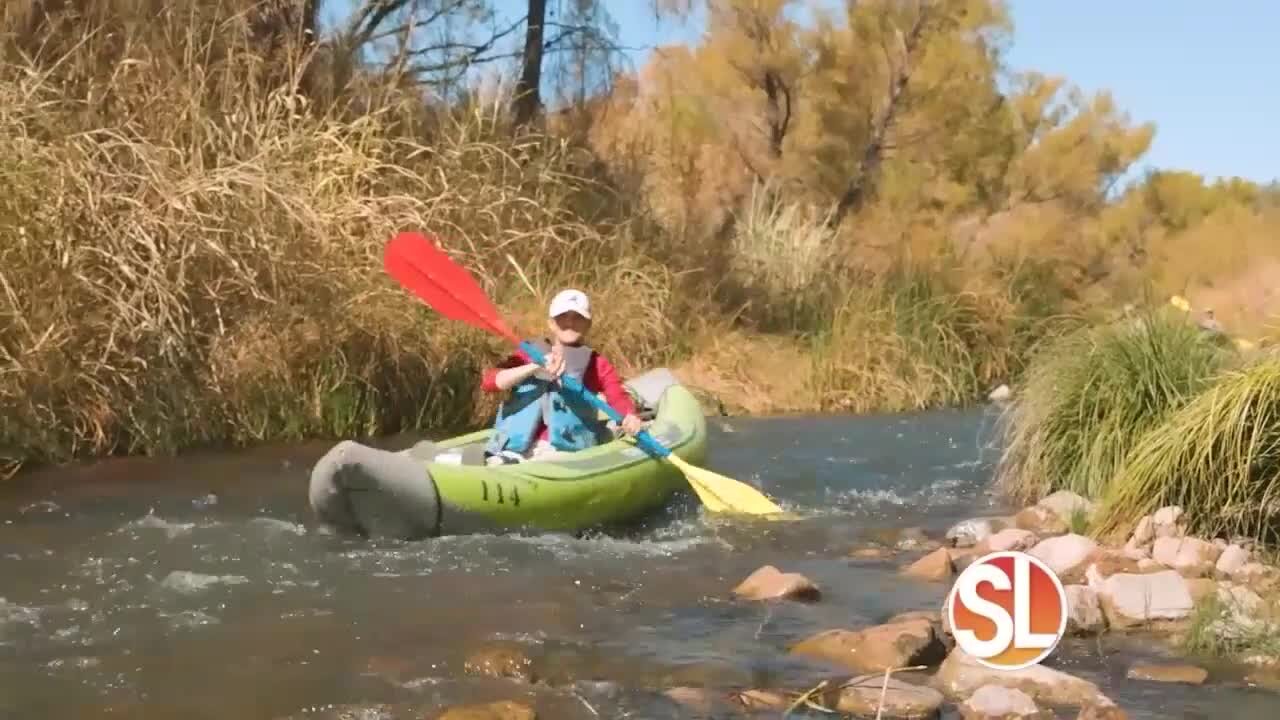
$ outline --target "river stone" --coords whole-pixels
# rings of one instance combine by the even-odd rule
[[[947,548],[939,548],[917,560],[902,571],[906,576],[928,581],[942,581],[950,579],[955,574],[955,568]]]
[[[1038,707],[1030,696],[1018,689],[989,684],[978,688],[969,698],[959,705],[960,714],[963,720],[1052,720],[1052,713]]]
[[[1178,683],[1200,685],[1208,678],[1207,670],[1195,666],[1183,664],[1151,664],[1141,663],[1131,666],[1127,673],[1129,679],[1171,683]]]
[[[1193,537],[1178,537],[1167,536],[1157,538],[1154,542],[1152,553],[1153,560],[1178,571],[1186,577],[1201,577],[1210,573],[1222,551],[1212,543]]]
[[[536,677],[531,660],[521,648],[496,644],[479,648],[468,656],[464,662],[464,671],[471,674],[499,678],[507,678],[529,683],[536,682]]]
[[[738,704],[750,710],[785,710],[792,702],[784,695],[774,691],[758,689],[751,689],[736,694],[732,697]]]
[[[1055,512],[1048,508],[1038,505],[1026,507],[1016,515],[1014,521],[1015,527],[1031,531],[1042,537],[1048,537],[1068,532],[1069,527]]]
[[[1085,564],[1098,547],[1097,543],[1088,537],[1072,533],[1055,537],[1051,537],[1041,541],[1029,551],[1029,554],[1041,561],[1060,577],[1073,573],[1083,573]]]
[[[1182,508],[1178,506],[1167,506],[1159,509],[1152,515],[1153,530],[1156,538],[1165,537],[1179,537],[1185,534],[1185,523],[1183,519],[1184,513]]]
[[[946,649],[933,623],[925,619],[917,619],[875,626],[855,631],[836,629],[821,632],[804,639],[789,650],[793,654],[811,657],[837,664],[857,672],[882,672],[888,669],[910,666],[935,664],[945,656]]]
[[[944,538],[952,547],[962,548],[975,546],[996,531],[990,519],[984,518],[974,518],[959,522],[946,531]]]
[[[1106,629],[1106,621],[1096,592],[1093,588],[1083,585],[1074,584],[1064,586],[1067,598],[1068,612],[1067,633],[1080,635],[1095,634]]]
[[[824,695],[823,704],[828,707],[833,707],[840,712],[858,716],[875,717],[879,711],[880,717],[898,720],[935,719],[945,698],[935,689],[912,684],[890,677],[886,680],[883,674],[856,676],[842,684],[834,698],[830,694]],[[883,692],[883,706],[880,700]]]
[[[1143,574],[1119,573],[1106,578],[1096,588],[1103,611],[1110,626],[1117,629],[1127,628],[1155,621],[1184,620],[1191,614],[1193,603],[1186,581],[1180,574],[1171,569],[1159,572]]]
[[[1139,520],[1129,541],[1136,547],[1141,547],[1149,544],[1155,539],[1155,529],[1153,515],[1146,515]]]
[[[1050,509],[1061,519],[1069,525],[1074,515],[1078,512],[1082,513],[1087,517],[1092,514],[1094,507],[1093,503],[1081,496],[1073,492],[1065,490],[1059,490],[1040,500],[1037,505]]]
[[[754,572],[731,591],[739,597],[751,600],[791,599],[809,602],[817,601],[822,596],[819,587],[806,577],[797,573],[782,573],[774,565],[765,565]]]
[[[1238,544],[1231,544],[1222,550],[1215,565],[1215,572],[1222,577],[1230,577],[1242,568],[1249,560],[1250,552]]]
[[[435,720],[536,720],[537,716],[533,709],[525,704],[509,700],[490,703],[451,707]]]
[[[1020,690],[1035,701],[1051,705],[1081,706],[1088,703],[1113,704],[1094,683],[1058,670],[1039,664],[1016,670],[996,670],[980,664],[957,646],[946,658],[932,679],[932,685],[950,698],[958,700],[968,697],[984,685],[993,685]]]
[[[1035,546],[1038,541],[1037,536],[1031,531],[1019,528],[1006,528],[980,541],[977,547],[976,554],[980,556],[994,552],[1025,551]]]

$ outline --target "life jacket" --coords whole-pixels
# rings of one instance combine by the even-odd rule
[[[558,385],[539,377],[543,370],[511,388],[509,397],[498,408],[492,437],[486,447],[487,453],[496,454],[505,450],[523,454],[534,444],[540,420],[547,426],[549,442],[558,450],[575,451],[592,447],[612,437],[592,404],[567,392],[561,392]],[[594,352],[589,346],[563,347],[564,374],[573,376],[582,382]],[[550,345],[546,341],[532,340],[532,344],[545,354],[550,352]]]

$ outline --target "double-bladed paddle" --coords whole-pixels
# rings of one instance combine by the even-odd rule
[[[545,357],[534,345],[519,338],[507,324],[471,274],[455,262],[424,234],[404,231],[392,239],[385,248],[384,265],[387,272],[408,290],[446,317],[463,322],[506,339],[539,364],[545,364]],[[713,512],[731,512],[753,514],[783,514],[783,509],[751,486],[688,463],[660,443],[645,430],[636,435],[636,444],[657,458],[664,458],[680,469],[703,503]],[[577,378],[565,375],[559,379],[565,389],[582,397],[620,424],[623,416],[594,393],[588,391]]]

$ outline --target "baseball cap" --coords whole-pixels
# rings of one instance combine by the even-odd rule
[[[553,318],[566,312],[576,312],[585,318],[591,319],[589,300],[583,292],[575,289],[567,289],[560,292],[552,299],[549,309],[549,317]]]

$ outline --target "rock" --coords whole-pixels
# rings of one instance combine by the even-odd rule
[[[918,665],[934,665],[946,656],[946,649],[933,623],[923,618],[902,622],[875,626],[856,631],[839,629],[820,632],[801,641],[791,648],[790,653],[816,658],[837,664],[857,672],[882,672],[887,669]]]
[[[1144,545],[1135,543],[1134,539],[1130,539],[1121,550],[1121,555],[1127,558],[1135,560],[1150,559],[1150,550]]]
[[[491,645],[477,650],[468,656],[464,663],[464,669],[467,673],[490,677],[514,679],[529,683],[536,682],[536,676],[530,659],[521,648],[502,645]]]
[[[946,531],[944,538],[950,546],[959,548],[972,547],[997,531],[991,521],[985,518],[975,518],[959,522]]]
[[[1136,664],[1128,670],[1127,675],[1129,679],[1168,683],[1201,684],[1208,678],[1207,670],[1190,665],[1180,664]]]
[[[1100,548],[1092,553],[1086,563],[1085,577],[1102,579],[1118,573],[1141,573],[1140,561],[1126,556],[1116,551]]]
[[[1077,514],[1081,514],[1086,518],[1094,512],[1094,504],[1083,497],[1073,492],[1065,490],[1059,490],[1040,500],[1037,505],[1050,509],[1069,526]]]
[[[958,706],[962,720],[1052,720],[1053,714],[1038,707],[1030,696],[1015,688],[1008,688],[993,684],[980,686],[969,698]]]
[[[1107,703],[1093,703],[1083,706],[1077,716],[1076,720],[1129,720],[1127,714],[1112,702]]]
[[[1063,586],[1067,596],[1068,612],[1067,632],[1071,634],[1084,635],[1097,633],[1106,629],[1106,621],[1096,592],[1093,588],[1077,584]]]
[[[683,706],[702,714],[711,714],[718,703],[719,698],[713,693],[703,688],[685,687],[676,687],[668,690],[663,693],[666,697]]]
[[[1152,515],[1146,515],[1141,518],[1137,524],[1134,531],[1129,540],[1135,547],[1142,547],[1151,543],[1155,537],[1155,530],[1154,519]]]
[[[1246,585],[1264,591],[1273,588],[1277,583],[1277,570],[1271,567],[1257,562],[1248,562],[1241,566],[1231,577],[1232,581]]]
[[[1119,573],[1103,579],[1096,588],[1101,606],[1110,627],[1117,629],[1129,628],[1151,622],[1183,620],[1190,616],[1193,604],[1185,579],[1174,570],[1165,570],[1160,572],[1144,574]]]
[[[1094,683],[1038,663],[1018,670],[998,670],[984,667],[957,646],[947,657],[933,677],[932,684],[950,698],[957,700],[969,697],[985,684],[1020,690],[1037,702],[1053,705],[1113,704]]]
[[[1230,544],[1223,549],[1215,565],[1215,570],[1220,576],[1231,577],[1249,562],[1250,552],[1238,544]]]
[[[1186,580],[1186,584],[1193,604],[1197,606],[1206,598],[1215,595],[1218,590],[1218,582],[1209,578],[1191,578]]]
[[[780,693],[772,691],[756,689],[753,689],[734,694],[733,699],[742,706],[752,710],[784,710],[792,703],[787,697]]]
[[[754,572],[733,589],[733,593],[742,598],[751,600],[791,599],[811,602],[820,599],[821,595],[820,589],[808,578],[798,573],[783,573],[771,565],[765,565]]]
[[[884,560],[893,557],[893,551],[887,548],[876,546],[869,546],[852,550],[849,554],[851,558],[859,560]]]
[[[1014,517],[1015,527],[1033,532],[1042,537],[1050,537],[1068,532],[1069,527],[1055,512],[1043,506],[1033,505],[1022,510]]]
[[[1165,536],[1155,539],[1151,555],[1155,561],[1178,571],[1186,577],[1201,577],[1210,573],[1219,557],[1221,550],[1212,543],[1193,537]]]
[[[1001,385],[993,389],[988,396],[989,401],[998,403],[1008,401],[1012,396],[1012,391],[1007,384],[1001,384]]]
[[[506,700],[491,703],[453,707],[438,716],[436,720],[536,720],[537,717],[533,709],[526,705],[514,701]]]
[[[1083,573],[1085,564],[1098,547],[1096,542],[1089,538],[1078,534],[1068,534],[1055,537],[1051,537],[1041,541],[1029,551],[1030,555],[1045,563],[1052,571],[1060,577],[1074,572]]]
[[[954,575],[955,569],[947,548],[939,548],[916,561],[902,571],[906,575],[915,578],[930,581],[942,581],[950,579]]]
[[[933,543],[921,528],[917,527],[909,527],[903,529],[899,532],[895,547],[900,550],[912,550],[930,547]]]
[[[1183,520],[1183,511],[1181,507],[1175,506],[1166,506],[1156,511],[1152,517],[1153,532],[1156,538],[1165,537],[1179,537],[1185,534],[1185,524]]]
[[[978,543],[975,553],[979,557],[992,552],[1025,551],[1034,546],[1039,540],[1035,534],[1028,530],[1017,528],[1007,528],[991,535]]]
[[[883,718],[903,719],[936,718],[945,698],[937,689],[911,684],[889,676],[887,683],[883,674],[856,676],[845,682],[842,687],[824,694],[822,698],[824,706],[834,708],[842,713],[865,717],[875,717],[879,711]]]
[[[954,639],[950,632],[949,622],[945,614],[945,610],[941,612],[929,610],[915,610],[897,614],[886,620],[884,624],[894,624],[919,620],[923,620],[934,625],[935,630],[948,653],[954,645]]]

